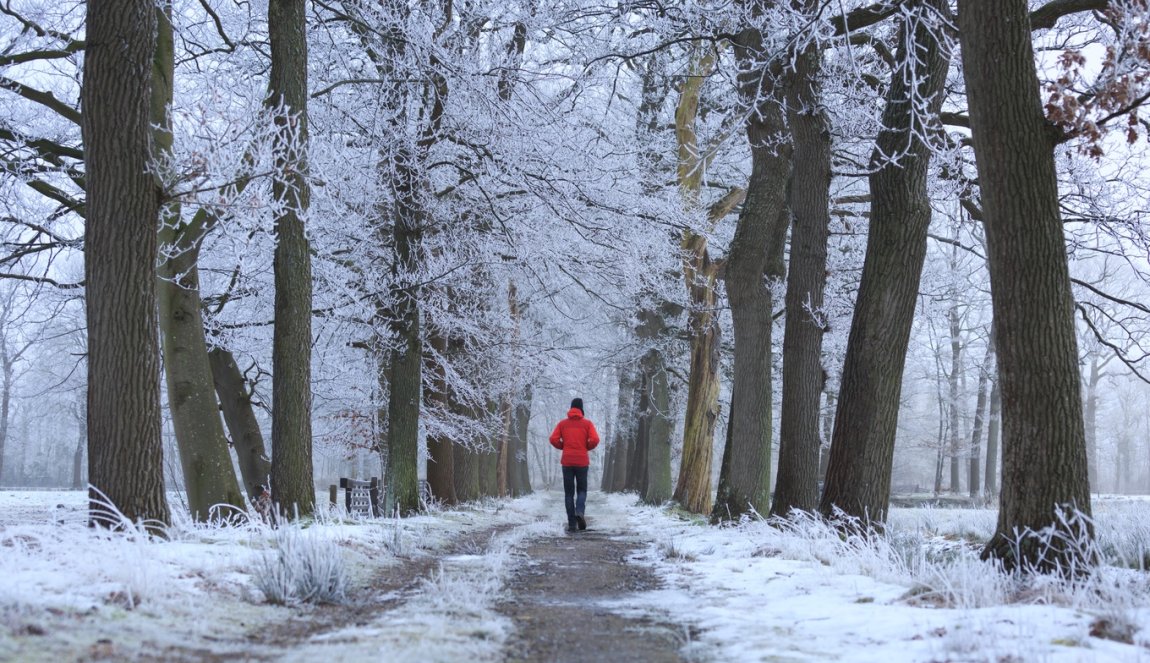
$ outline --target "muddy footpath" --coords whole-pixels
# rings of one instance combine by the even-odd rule
[[[689,634],[683,627],[657,620],[649,616],[627,616],[637,611],[608,609],[604,604],[626,607],[628,595],[658,588],[659,582],[649,568],[630,562],[638,544],[614,538],[613,532],[597,530],[593,520],[587,531],[533,540],[524,549],[525,561],[513,574],[507,589],[509,598],[500,605],[499,611],[513,620],[516,629],[505,648],[505,661],[516,663],[607,661],[671,662],[684,660],[679,653]]]

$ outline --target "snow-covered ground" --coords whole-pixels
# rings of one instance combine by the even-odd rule
[[[1150,578],[1145,571],[1107,567],[1092,578],[1074,585],[1048,578],[1021,580],[1004,576],[978,559],[980,545],[995,530],[995,510],[896,509],[892,514],[888,536],[876,541],[846,540],[820,523],[806,520],[781,529],[760,521],[718,529],[685,515],[668,523],[667,510],[639,508],[642,529],[656,542],[642,561],[657,565],[667,587],[645,597],[644,606],[688,616],[700,635],[688,648],[716,660],[769,661],[1150,661]],[[1109,555],[1146,560],[1150,547],[1150,502],[1101,499],[1094,504],[1101,548]]]
[[[167,542],[86,528],[83,492],[0,492],[0,661],[165,659],[493,661],[515,625],[496,610],[509,573],[523,563],[524,541],[563,536],[561,496],[547,492],[401,520],[350,521],[327,515],[308,525],[274,531],[262,526],[211,528],[178,522]],[[978,545],[994,528],[993,510],[904,509],[893,512],[888,536],[870,541],[846,539],[815,521],[800,521],[783,528],[758,521],[717,529],[673,510],[639,506],[633,496],[591,493],[588,510],[594,528],[637,546],[630,563],[654,567],[665,584],[660,590],[618,596],[601,607],[625,613],[643,612],[683,626],[685,655],[700,661],[1150,661],[1150,577],[1143,571],[1112,567],[1076,585],[1044,579],[1021,582],[1001,575],[977,559]],[[354,620],[308,631],[306,624],[343,614],[288,598],[286,606],[268,603],[269,588],[300,569],[276,564],[287,548],[337,560],[323,578],[347,603],[382,607],[357,613]],[[1101,549],[1110,557],[1134,566],[1150,552],[1150,528],[1145,501],[1097,500],[1095,507]],[[412,572],[419,569],[417,582],[391,586],[379,580]]]

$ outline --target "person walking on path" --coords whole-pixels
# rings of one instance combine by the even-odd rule
[[[568,519],[567,531],[586,530],[585,508],[589,462],[588,452],[598,445],[600,438],[593,423],[584,416],[583,403],[582,398],[574,398],[566,418],[557,424],[549,439],[551,445],[563,452],[561,458],[566,511]]]

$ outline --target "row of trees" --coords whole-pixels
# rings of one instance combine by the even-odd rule
[[[1030,11],[1025,0],[887,0],[830,7],[811,0],[745,0],[733,6],[639,4],[584,6],[271,0],[266,17],[245,3],[196,1],[88,3],[85,12],[29,0],[2,8],[11,35],[0,64],[12,111],[0,134],[7,147],[7,276],[45,287],[44,301],[74,290],[79,230],[83,229],[90,481],[131,518],[168,521],[159,448],[161,364],[190,507],[202,519],[216,505],[243,506],[225,427],[245,486],[269,481],[280,505],[306,516],[314,507],[312,453],[316,430],[370,421],[367,444],[385,457],[389,505],[406,512],[419,508],[420,458],[433,495],[446,503],[529,490],[527,440],[533,401],[586,382],[588,353],[615,370],[617,410],[604,460],[603,488],[637,490],[651,503],[674,500],[717,521],[797,509],[881,524],[887,513],[906,363],[923,295],[948,305],[950,484],[957,486],[959,447],[977,447],[1001,403],[1002,486],[999,529],[987,552],[1011,564],[1039,564],[1037,543],[1014,547],[1015,530],[1035,532],[1089,515],[1090,389],[1083,409],[1075,312],[1105,352],[1135,369],[1144,308],[1112,283],[1144,277],[1136,262],[1068,270],[1066,228],[1079,264],[1089,255],[1128,256],[1144,244],[1135,215],[1103,195],[1141,185],[1116,158],[1141,136],[1137,115],[1146,64],[1143,1],[1053,0]],[[922,282],[931,240],[987,266],[994,313],[979,371],[970,445],[958,439],[961,285]],[[971,452],[970,491],[999,474]],[[712,483],[715,426],[727,422],[717,483]],[[264,451],[258,406],[270,401],[271,453]],[[1091,171],[1114,170],[1106,185],[1088,194]],[[1063,53],[1057,60],[1035,59],[1035,41]],[[1088,44],[1105,45],[1102,63],[1087,65]],[[931,232],[945,207],[955,232]]]

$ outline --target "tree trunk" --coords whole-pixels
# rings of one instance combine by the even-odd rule
[[[948,428],[947,409],[947,400],[943,393],[942,386],[941,349],[935,348],[935,354],[937,373],[936,381],[937,393],[938,415],[937,420],[935,476],[933,490],[933,495],[937,496],[942,493],[943,481],[943,473],[947,456],[947,450],[946,437]]]
[[[172,204],[164,212],[159,231],[160,255],[158,288],[160,324],[163,365],[174,434],[183,472],[189,510],[193,518],[200,521],[209,519],[217,505],[229,506],[242,513],[245,506],[232,464],[216,398],[203,323],[198,264],[200,244],[207,229],[202,216],[188,224],[182,223],[180,205]],[[155,152],[163,158],[171,158],[173,142],[169,112],[174,90],[174,41],[169,7],[157,10],[157,46],[153,68],[152,117]],[[225,512],[221,514],[225,518],[234,514]]]
[[[1125,494],[1130,492],[1130,463],[1132,462],[1131,445],[1131,440],[1128,433],[1124,432],[1118,436],[1116,448],[1115,463],[1114,488],[1113,492],[1117,494]]]
[[[1001,422],[1001,400],[997,377],[993,376],[992,380],[989,398],[989,405],[985,480],[985,491],[988,496],[996,496],[998,492],[998,477],[999,441]]]
[[[73,453],[72,476],[71,486],[73,490],[78,490],[82,489],[84,484],[82,472],[83,466],[84,450],[86,439],[81,432],[80,438]]]
[[[688,331],[690,335],[690,365],[681,462],[673,498],[684,508],[695,513],[710,513],[712,504],[711,476],[715,422],[718,418],[719,368],[719,327],[715,319],[717,271],[708,254],[706,237],[688,230],[683,233],[680,246],[683,254],[683,278],[688,291]],[[714,66],[715,53],[702,45],[693,55],[688,77],[683,82],[675,117],[677,149],[677,180],[688,207],[698,205],[704,167],[701,161],[695,128],[702,84]],[[708,216],[712,221],[722,217],[712,213]]]
[[[649,372],[653,370],[653,362],[640,360],[638,372],[638,383],[635,398],[636,402],[630,442],[628,446],[627,471],[624,490],[643,494],[646,488],[648,451],[650,436],[650,417],[652,406],[650,399],[650,383],[652,377]]]
[[[981,493],[980,478],[980,472],[982,468],[981,455],[981,440],[984,421],[987,405],[989,385],[993,368],[994,354],[994,338],[992,332],[989,339],[985,358],[980,368],[974,419],[972,427],[970,460],[969,467],[969,494],[972,500],[978,499]]]
[[[684,509],[697,513],[709,513],[712,505],[711,474],[715,423],[718,417],[720,331],[714,313],[716,309],[715,279],[707,274],[710,270],[709,259],[703,253],[697,253],[689,259],[694,263],[686,271],[704,278],[704,282],[691,285],[691,309],[688,315],[688,328],[690,335],[690,370],[684,429],[683,449],[674,497]]]
[[[961,439],[960,422],[960,394],[959,383],[961,368],[961,353],[962,347],[960,321],[955,300],[958,292],[952,291],[952,303],[948,308],[948,324],[950,336],[951,364],[948,376],[948,442],[950,469],[949,493],[957,494],[961,491],[960,478]],[[952,270],[956,264],[952,261]]]
[[[886,520],[903,372],[932,212],[926,186],[931,149],[920,139],[941,105],[950,53],[934,15],[947,15],[946,0],[919,0],[908,8],[914,20],[905,21],[899,28],[898,66],[893,74],[872,164],[876,169],[869,179],[872,203],[866,254],[845,359],[825,488],[819,510],[828,517],[837,508],[868,523]],[[913,98],[930,101],[916,111]],[[889,157],[902,155],[896,163]]]
[[[155,271],[160,190],[158,181],[149,173],[151,72],[156,40],[156,4],[150,0],[88,3],[82,95],[86,180],[85,270],[88,341],[88,426],[91,523],[111,526],[120,524],[102,503],[110,500],[130,521],[145,521],[160,528],[171,521],[164,489],[160,405]]]
[[[268,22],[271,51],[271,70],[267,104],[275,113],[277,128],[275,147],[278,172],[272,183],[276,211],[274,267],[275,291],[275,322],[273,344],[273,389],[271,490],[273,499],[288,515],[309,516],[315,509],[315,490],[313,476],[311,407],[311,340],[312,270],[304,222],[310,196],[307,174],[307,75],[306,0],[270,0]]]
[[[532,385],[527,384],[519,400],[515,406],[512,421],[512,432],[511,436],[514,443],[514,456],[512,462],[512,496],[517,497],[530,494],[532,489],[529,473],[528,454],[529,425],[533,395]]]
[[[426,467],[426,476],[432,496],[447,505],[455,505],[458,501],[455,491],[454,460],[453,444],[448,436],[441,434],[428,436],[427,443],[428,456]],[[433,377],[425,399],[431,407],[436,407],[442,412],[447,413],[449,398],[444,363],[447,354],[448,344],[442,332],[433,325],[428,337],[428,363]]]
[[[833,434],[833,429],[836,399],[836,393],[827,388],[825,392],[825,404],[822,413],[822,432],[817,480],[819,481],[819,495],[821,495],[822,486],[825,480],[830,454],[830,445]]]
[[[256,486],[270,484],[271,463],[266,451],[262,432],[255,414],[247,381],[238,366],[232,352],[216,346],[208,354],[215,389],[237,459],[241,477],[252,501],[257,497]]]
[[[628,389],[629,371],[626,367],[617,368],[618,387],[614,417],[614,423],[606,433],[604,441],[606,448],[604,455],[604,469],[602,477],[601,489],[605,492],[617,492],[615,476],[620,467],[620,455],[625,458],[626,452],[622,431],[629,403]]]
[[[1000,559],[1006,568],[1079,574],[1094,558],[1085,545],[1094,537],[1089,518],[1091,510],[1073,302],[1060,212],[1052,136],[1042,111],[1026,0],[960,0],[959,24],[973,140],[982,197],[1003,408],[1003,481],[997,530],[982,555]],[[1056,537],[1047,549],[1036,533],[1043,531],[1068,537],[1072,544]]]
[[[776,62],[767,62],[761,33],[755,29],[744,29],[735,40],[735,56],[739,66],[739,91],[742,102],[752,109],[745,126],[752,157],[752,170],[746,191],[746,196],[728,254],[725,281],[734,329],[734,367],[728,435],[730,462],[725,457],[721,466],[717,498],[711,514],[712,521],[736,519],[749,512],[767,514],[770,507],[770,468],[771,454],[773,297],[764,277],[769,261],[782,254],[789,217],[786,213],[786,184],[791,175],[791,144],[776,144],[787,128],[781,97],[776,87],[778,72]],[[769,3],[753,3],[756,9]]]
[[[651,366],[646,372],[649,376],[648,386],[647,436],[646,478],[641,496],[645,503],[659,505],[669,501],[672,495],[671,472],[671,436],[673,432],[673,423],[670,417],[671,399],[670,387],[663,352],[652,349],[643,360],[650,362]]]
[[[474,501],[480,497],[479,467],[479,454],[474,450],[459,444],[455,444],[453,450],[453,457],[455,468],[455,489],[458,502]]]
[[[789,267],[785,300],[786,315],[783,344],[783,366],[779,461],[771,514],[784,517],[793,509],[811,512],[817,508],[821,442],[819,432],[820,402],[825,380],[821,354],[825,322],[822,309],[827,270],[831,172],[831,138],[828,118],[822,109],[818,80],[822,50],[812,43],[797,59],[794,72],[787,76],[788,122],[794,147],[793,172],[791,177],[790,206],[793,218]]]
[[[499,407],[499,412],[502,424],[497,449],[497,496],[511,496],[511,463],[513,456],[513,443],[511,435],[513,412],[514,404],[510,394],[504,396]]]
[[[613,492],[613,475],[616,462],[616,455],[617,447],[614,443],[615,433],[618,427],[616,423],[609,422],[601,434],[603,441],[603,454],[604,460],[601,478],[600,490],[604,492]],[[618,416],[617,411],[615,415],[617,421]]]
[[[498,484],[499,462],[498,435],[493,437],[484,437],[483,446],[479,451],[479,485],[480,495],[484,497],[500,497]],[[487,405],[488,413],[495,413],[498,407],[497,403],[493,401]]]
[[[1092,490],[1097,491],[1099,486],[1097,471],[1098,464],[1097,441],[1098,386],[1102,375],[1101,368],[1102,364],[1097,354],[1091,355],[1089,376],[1087,382],[1087,392],[1084,415],[1085,421],[1085,436],[1087,452],[1088,474],[1088,481]]]
[[[13,386],[14,362],[10,359],[7,344],[6,334],[0,337],[0,342],[5,344],[0,350],[0,362],[3,372],[3,382],[0,393],[0,477],[3,477],[3,470],[4,466],[3,459],[9,432],[10,410],[12,392]]]
[[[414,212],[410,208],[396,215],[394,228],[395,264],[393,270],[398,283],[392,321],[392,333],[399,343],[390,353],[388,423],[389,441],[388,486],[395,500],[395,505],[404,516],[419,510],[418,471],[419,422],[422,387],[422,344],[418,295],[418,286],[412,282],[417,269],[418,234],[421,224],[413,218]],[[413,188],[410,172],[406,166],[397,165],[400,181]]]

